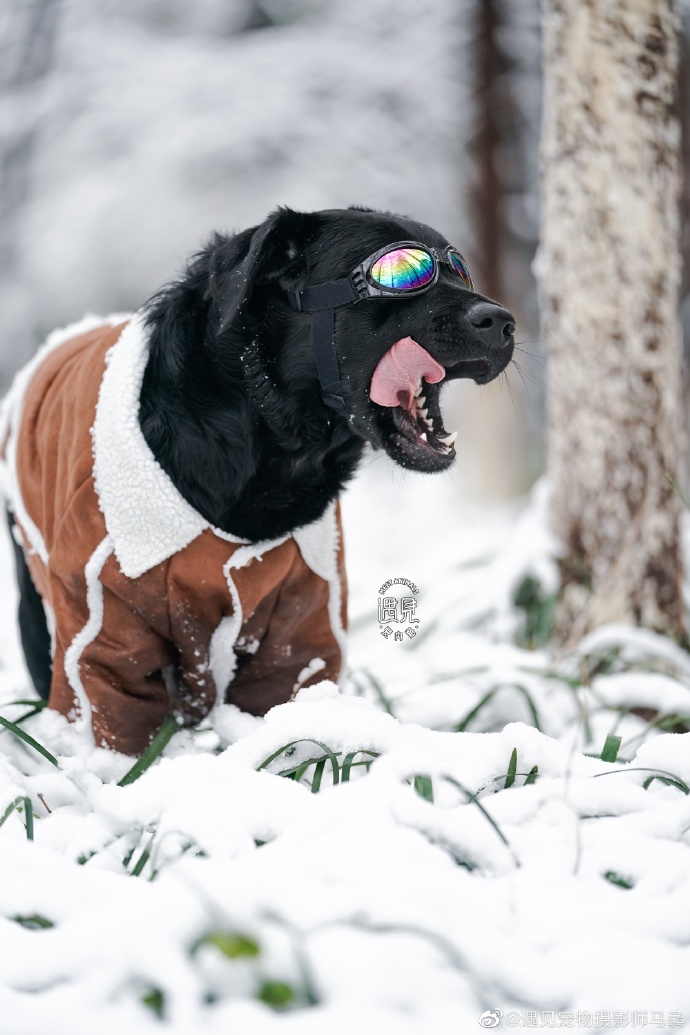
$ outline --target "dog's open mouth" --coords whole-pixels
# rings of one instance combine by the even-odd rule
[[[370,387],[370,397],[373,402],[388,409],[391,418],[386,421],[382,444],[391,457],[403,466],[429,471],[446,469],[455,457],[454,443],[458,432],[448,433],[443,426],[439,403],[440,385],[446,374],[445,368],[412,338],[408,337],[397,341],[381,359],[374,372]]]

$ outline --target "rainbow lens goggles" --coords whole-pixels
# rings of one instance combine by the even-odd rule
[[[289,303],[295,311],[316,311],[370,298],[411,296],[430,289],[439,279],[441,264],[446,264],[461,280],[466,289],[475,290],[467,264],[460,252],[450,246],[444,249],[437,249],[417,242],[403,241],[388,245],[369,256],[345,278],[289,292]]]
[[[324,403],[343,413],[347,410],[342,394],[334,343],[334,308],[371,298],[400,298],[413,297],[429,290],[438,281],[442,263],[461,279],[463,288],[473,291],[474,287],[466,262],[460,253],[451,246],[439,249],[413,241],[403,241],[390,244],[370,255],[345,278],[310,286],[300,291],[288,291],[289,306],[296,312],[312,312],[312,342]]]
[[[461,254],[450,246],[443,251],[413,242],[400,242],[370,256],[351,276],[366,279],[369,297],[396,296],[400,293],[416,292],[428,289],[439,279],[440,263],[445,263],[458,275],[469,290],[473,290],[473,282],[466,263]]]

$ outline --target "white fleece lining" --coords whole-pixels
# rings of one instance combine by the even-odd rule
[[[347,647],[347,640],[341,617],[342,590],[338,566],[339,533],[336,516],[336,504],[334,500],[318,520],[293,532],[293,537],[297,543],[305,563],[329,584],[329,595],[328,610],[331,629],[340,649],[342,659],[341,680],[344,676]]]
[[[0,461],[0,493],[4,497],[28,541],[30,549],[46,564],[48,560],[47,549],[42,535],[26,511],[19,486],[17,467],[17,439],[22,416],[25,394],[34,374],[49,354],[68,341],[100,326],[116,326],[129,318],[130,314],[115,314],[105,317],[90,314],[78,322],[52,332],[28,363],[18,371],[0,409],[0,445],[7,438],[4,461]]]
[[[183,549],[209,526],[209,522],[186,501],[158,463],[145,440],[139,424],[140,393],[148,355],[148,339],[142,314],[136,314],[106,356],[107,366],[102,380],[92,434],[94,447],[94,472],[97,495],[121,570],[128,578],[136,578]]]
[[[103,597],[103,587],[100,581],[100,575],[107,560],[113,552],[112,538],[107,534],[91,556],[85,567],[85,574],[87,590],[87,605],[89,616],[87,622],[74,638],[65,653],[64,667],[67,678],[77,700],[77,716],[74,720],[75,724],[85,736],[90,736],[93,743],[93,733],[91,725],[92,708],[81,679],[79,664],[84,650],[96,637],[102,628],[104,608]]]
[[[214,713],[224,701],[226,691],[234,676],[237,664],[237,656],[234,650],[241,629],[243,617],[239,594],[229,573],[232,557],[224,565],[223,571],[233,602],[233,613],[222,618],[211,638],[209,649],[209,666],[216,689],[216,697],[210,713]]]
[[[277,539],[246,544],[238,548],[224,565],[223,572],[233,603],[233,613],[224,617],[212,635],[209,650],[209,665],[216,689],[216,697],[211,715],[225,702],[225,695],[236,671],[237,657],[234,650],[243,625],[243,615],[240,597],[230,572],[246,566],[253,560],[262,560],[265,553],[286,541],[289,537],[285,535]]]

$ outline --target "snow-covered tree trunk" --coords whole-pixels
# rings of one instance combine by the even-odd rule
[[[544,98],[542,137],[542,237],[538,263],[543,325],[549,356],[548,470],[552,486],[552,525],[565,548],[557,632],[562,640],[573,641],[591,628],[609,621],[631,622],[676,635],[682,632],[681,570],[678,499],[670,484],[679,466],[681,361],[678,317],[680,136],[677,108],[677,19],[673,0],[543,0]]]

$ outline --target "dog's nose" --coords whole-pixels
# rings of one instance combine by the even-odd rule
[[[494,303],[482,301],[474,304],[467,312],[467,318],[483,342],[491,348],[502,348],[510,344],[516,327],[514,318],[508,310]]]

